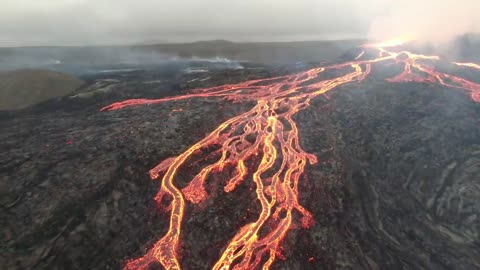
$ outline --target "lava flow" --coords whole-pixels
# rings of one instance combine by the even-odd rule
[[[168,231],[143,257],[126,263],[125,269],[146,269],[152,262],[158,262],[167,269],[181,269],[178,251],[186,202],[198,204],[210,197],[204,186],[210,174],[219,173],[225,170],[232,170],[232,177],[225,179],[224,192],[232,192],[244,181],[254,181],[256,196],[261,208],[255,221],[242,227],[224,248],[212,269],[269,269],[280,252],[282,241],[290,229],[298,222],[304,229],[314,224],[313,215],[299,203],[298,184],[301,180],[307,165],[317,163],[317,157],[306,152],[300,146],[299,131],[293,117],[298,111],[306,109],[312,99],[345,84],[364,80],[371,71],[372,65],[379,63],[403,64],[403,72],[387,81],[392,82],[417,82],[437,84],[467,92],[475,102],[480,102],[480,84],[462,78],[454,75],[438,71],[431,63],[440,59],[436,56],[427,56],[404,51],[396,52],[387,50],[379,44],[371,44],[363,47],[364,51],[354,60],[350,62],[315,68],[295,74],[195,90],[185,95],[152,100],[148,99],[134,99],[112,104],[103,108],[103,111],[117,110],[127,106],[158,103],[195,98],[209,98],[220,97],[234,102],[253,101],[257,104],[248,111],[225,121],[203,139],[192,146],[176,157],[170,158],[162,162],[150,171],[151,179],[157,179],[163,174],[159,191],[155,198],[159,204],[166,195],[169,199],[170,221]],[[220,147],[217,151],[219,158],[215,163],[204,166],[200,172],[192,178],[185,188],[179,189],[175,183],[179,168],[187,162],[189,158],[215,145]],[[343,75],[333,78],[320,80],[319,76],[328,70],[344,71]],[[475,64],[453,63],[468,68],[476,68]],[[373,52],[379,57],[371,59],[364,59]],[[295,211],[302,217],[297,220],[294,216]],[[252,164],[252,160],[257,160],[253,168],[246,164]]]

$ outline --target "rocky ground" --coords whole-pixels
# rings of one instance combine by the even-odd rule
[[[373,78],[360,83],[339,88],[329,98],[321,97],[315,100],[310,107],[296,116],[303,148],[319,157],[319,163],[309,167],[300,191],[302,204],[314,213],[316,225],[307,230],[294,228],[283,241],[286,260],[277,260],[273,269],[480,269],[480,152],[480,106],[458,91],[422,84],[388,84]],[[204,80],[192,81],[196,75],[162,78],[151,77],[127,80],[94,80],[71,96],[49,101],[23,111],[5,112],[0,115],[0,213],[1,242],[0,265],[5,269],[118,269],[129,259],[141,256],[166,230],[168,216],[157,209],[153,199],[160,183],[149,180],[147,172],[161,160],[177,155],[225,120],[249,108],[253,104],[231,104],[223,100],[201,99],[129,108],[112,112],[98,112],[101,106],[126,98],[155,97],[181,93],[187,89],[266,76],[286,71],[239,70],[202,74]],[[181,250],[184,269],[208,269],[240,225],[243,206],[237,202],[248,200],[248,189],[239,189],[237,193],[212,199],[206,208],[188,206]]]

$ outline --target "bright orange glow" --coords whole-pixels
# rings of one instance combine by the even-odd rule
[[[480,65],[479,64],[471,63],[464,63],[454,62],[453,64],[457,65],[458,66],[468,67],[471,68],[480,69]]]
[[[356,60],[360,59],[365,53],[365,51],[363,51],[354,59]]]
[[[115,110],[134,105],[151,104],[194,98],[223,98],[234,102],[253,101],[257,104],[251,109],[224,122],[204,138],[177,156],[163,161],[150,171],[151,179],[157,179],[163,174],[159,191],[155,199],[159,203],[165,195],[172,199],[169,206],[170,220],[168,231],[143,257],[131,261],[126,264],[125,269],[147,269],[149,264],[156,261],[163,265],[166,269],[180,269],[180,262],[177,254],[184,216],[186,203],[198,204],[210,198],[204,186],[209,175],[229,170],[231,177],[225,180],[224,191],[228,193],[233,192],[245,181],[253,181],[257,200],[261,208],[256,220],[242,227],[225,247],[212,269],[254,269],[260,266],[268,270],[280,253],[282,241],[290,229],[297,223],[305,229],[314,224],[313,215],[299,203],[298,183],[301,181],[307,165],[317,163],[317,157],[304,151],[300,144],[299,131],[293,117],[299,111],[308,108],[311,100],[342,85],[362,81],[369,75],[372,65],[379,63],[391,63],[404,66],[403,72],[386,81],[391,82],[416,82],[436,84],[464,91],[469,94],[474,101],[480,102],[480,85],[452,74],[442,73],[426,63],[438,61],[439,57],[415,54],[408,52],[391,52],[377,45],[367,46],[369,50],[377,51],[379,56],[369,60],[358,60],[364,56],[364,52],[351,62],[315,68],[295,74],[195,90],[185,95],[153,100],[143,99],[136,99],[118,102],[102,108],[103,111]],[[219,159],[211,164],[205,165],[199,173],[193,177],[185,188],[180,189],[174,184],[180,167],[186,163],[188,158],[213,145],[219,146]],[[345,70],[344,75],[329,79],[319,80],[318,76],[326,70]],[[294,211],[302,216],[298,221],[294,217]],[[245,164],[256,164],[253,167]],[[389,45],[398,43],[383,43]]]
[[[384,48],[397,47],[402,45],[410,41],[412,39],[404,37],[406,38],[401,38],[384,41],[376,43],[371,43],[363,45],[363,47],[376,48]]]

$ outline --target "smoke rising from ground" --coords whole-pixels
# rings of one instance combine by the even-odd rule
[[[175,56],[167,54],[163,54],[152,50],[148,51],[135,50],[130,48],[122,47],[74,47],[44,48],[41,47],[37,48],[0,48],[0,71],[20,69],[21,68],[40,68],[61,69],[72,66],[81,67],[110,66],[129,65],[133,66],[138,65],[152,65],[162,63],[173,59]]]
[[[431,42],[443,42],[467,32],[480,31],[480,17],[476,13],[480,8],[480,2],[476,0],[362,0],[327,0],[250,0],[236,1],[214,0],[140,0],[133,2],[129,0],[17,0],[3,2],[0,11],[0,46],[70,45],[127,44],[138,43],[181,42],[214,39],[226,39],[236,41],[282,41],[356,38],[385,39],[407,36]]]
[[[427,42],[437,44],[446,43],[463,34],[473,32],[480,32],[480,16],[477,15],[480,8],[480,2],[477,0],[414,0],[392,1],[381,1],[385,6],[385,12],[372,20],[370,26],[368,36],[370,39],[379,40],[391,39],[400,37],[413,39],[422,42]]]

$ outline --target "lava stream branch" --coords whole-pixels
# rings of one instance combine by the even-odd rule
[[[127,262],[125,269],[147,269],[150,263],[158,262],[167,269],[180,269],[180,258],[178,252],[181,236],[186,203],[198,204],[210,198],[204,186],[209,176],[227,170],[234,170],[224,182],[224,193],[235,192],[236,188],[246,181],[253,181],[256,197],[261,208],[256,220],[243,226],[227,244],[212,269],[254,269],[260,266],[264,269],[269,269],[281,251],[281,242],[296,222],[306,229],[315,223],[312,214],[299,203],[298,184],[305,172],[306,165],[317,163],[317,157],[304,151],[301,147],[298,127],[292,118],[296,113],[307,108],[312,99],[342,85],[363,80],[370,74],[373,64],[385,62],[403,65],[403,71],[396,76],[386,80],[390,82],[405,82],[410,81],[432,83],[469,92],[473,101],[480,102],[480,85],[457,76],[441,72],[422,62],[439,61],[439,57],[414,54],[409,52],[391,52],[381,48],[367,48],[378,51],[379,57],[372,59],[362,60],[366,55],[365,50],[357,56],[354,61],[307,70],[296,74],[249,81],[241,83],[194,90],[189,94],[153,100],[137,99],[114,103],[101,109],[103,111],[117,110],[128,106],[160,103],[193,98],[224,98],[234,102],[255,101],[256,105],[246,112],[231,118],[218,126],[214,131],[179,155],[163,161],[150,171],[151,178],[155,180],[163,173],[159,191],[155,198],[160,206],[165,195],[172,199],[166,209],[171,213],[168,231],[143,257]],[[180,190],[175,183],[178,173],[182,166],[187,165],[190,158],[204,152],[212,146],[218,146],[218,160],[202,167],[200,171],[190,179],[186,187]],[[334,78],[320,80],[319,76],[326,70],[332,70],[345,73]],[[474,66],[456,63],[456,65],[469,68]],[[300,214],[300,220],[294,219],[294,213]],[[253,168],[246,164],[256,164]]]

